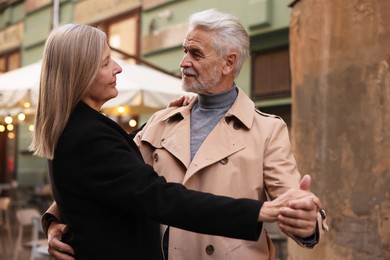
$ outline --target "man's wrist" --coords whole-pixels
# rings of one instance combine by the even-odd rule
[[[319,229],[318,224],[317,222],[315,231],[311,236],[304,238],[300,238],[302,237],[295,236],[295,239],[299,241],[301,245],[307,248],[313,248],[317,243],[318,245],[319,239]]]

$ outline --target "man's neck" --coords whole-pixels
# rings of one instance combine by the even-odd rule
[[[203,109],[215,109],[222,108],[227,106],[231,106],[232,102],[233,101],[234,101],[237,95],[237,89],[235,85],[234,85],[228,89],[212,94],[199,94],[198,97],[198,106]]]

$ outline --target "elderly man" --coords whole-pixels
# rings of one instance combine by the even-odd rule
[[[155,170],[169,181],[182,183],[190,189],[239,198],[254,198],[266,201],[266,192],[272,200],[292,187],[298,187],[300,178],[296,163],[291,151],[287,127],[279,117],[263,113],[256,109],[254,104],[244,92],[236,86],[235,82],[243,63],[249,56],[249,38],[244,28],[236,17],[212,9],[191,15],[189,23],[189,29],[183,44],[184,57],[181,62],[183,89],[189,92],[197,93],[198,97],[188,106],[177,108],[169,108],[154,114],[142,131],[138,133],[135,139],[146,162],[152,165]],[[166,242],[169,234],[169,260],[190,259],[272,259],[273,251],[272,243],[264,229],[257,243],[248,241],[198,234],[171,227],[164,229],[164,237]],[[317,243],[319,238],[315,232],[316,215],[318,210],[314,204],[300,210],[299,214],[306,216],[292,226],[280,224],[282,230],[303,245],[311,247]],[[295,215],[286,209],[286,217]],[[312,235],[311,239],[302,239]]]

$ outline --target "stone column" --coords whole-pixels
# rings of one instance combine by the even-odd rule
[[[311,174],[313,181],[312,189],[321,199],[328,212],[328,222],[330,229],[321,243],[313,250],[302,249],[289,241],[289,259],[343,259],[390,259],[390,20],[390,0],[299,0],[292,7],[290,30],[290,39],[292,86],[292,141],[296,158],[302,174]]]

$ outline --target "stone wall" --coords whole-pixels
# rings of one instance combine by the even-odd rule
[[[319,246],[312,251],[298,248],[293,243],[289,243],[289,259],[390,259],[390,93],[390,1],[360,0],[303,0],[296,1],[292,8],[290,27],[290,42],[292,78],[292,140],[296,158],[302,174],[311,174],[313,178],[312,190],[319,196],[328,212],[330,231]]]

